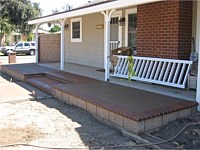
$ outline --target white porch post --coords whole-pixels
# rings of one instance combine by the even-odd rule
[[[65,34],[65,20],[67,19],[62,19],[61,21],[60,19],[61,29],[61,43],[60,58],[60,70],[64,70],[64,58],[65,44],[65,38],[64,40]]]
[[[196,96],[196,100],[200,105],[200,1],[198,1],[197,4],[197,24],[196,37],[197,41],[196,39],[196,47],[198,54],[198,68],[197,83],[197,88],[196,92],[197,90]],[[199,104],[198,109],[200,112],[200,106]]]
[[[110,11],[109,10],[101,12],[104,16],[104,22],[105,20],[104,27],[105,25],[104,30],[104,61],[105,77],[105,81],[109,81],[110,75],[109,69],[110,67],[110,21],[112,13],[115,11],[114,9]]]
[[[36,26],[35,31],[36,29],[35,35],[36,49],[35,53],[36,57],[36,64],[38,64],[38,44],[39,38],[38,40],[39,36],[38,34],[39,24],[36,24]]]

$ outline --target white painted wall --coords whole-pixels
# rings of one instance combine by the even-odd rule
[[[84,15],[86,16],[81,16],[82,20],[82,42],[71,42],[71,27],[70,20],[75,18],[68,18],[65,24],[69,24],[69,28],[65,31],[65,38],[66,36],[65,43],[65,62],[73,63],[78,64],[95,67],[102,68],[104,67],[104,28],[100,29],[97,29],[97,25],[103,25],[104,23],[104,18],[102,14],[100,13],[94,13],[96,14]]]

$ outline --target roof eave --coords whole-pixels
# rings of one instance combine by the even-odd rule
[[[62,19],[67,18],[75,17],[85,15],[99,12],[107,10],[123,8],[123,7],[134,6],[150,3],[155,2],[162,1],[164,0],[131,0],[133,1],[127,0],[119,0],[117,1],[112,1],[108,3],[103,4],[90,7],[85,8],[83,9],[79,9],[74,11],[70,11],[65,13],[56,14],[54,15],[41,18],[29,21],[28,24],[40,24]]]

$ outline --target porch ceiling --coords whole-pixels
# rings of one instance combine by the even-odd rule
[[[162,1],[164,0],[118,0],[116,1],[111,1],[107,3],[104,3],[100,5],[96,5],[88,7],[84,7],[61,13],[53,15],[46,16],[29,21],[28,24],[39,24],[53,21],[61,19],[68,18],[85,15],[90,14],[107,10],[116,9],[122,8],[130,6],[135,6],[148,3]]]

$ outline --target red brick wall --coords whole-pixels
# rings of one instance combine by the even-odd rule
[[[190,1],[185,1],[180,3],[180,18],[179,23],[180,21],[179,28],[179,58],[187,59],[190,55],[191,49],[192,31],[192,7],[193,9],[192,2]]]
[[[60,38],[60,34],[43,34],[45,35],[40,35],[39,38],[39,62],[42,63],[56,62],[60,61],[60,44],[61,40]]]
[[[191,49],[192,25],[192,2],[188,1],[165,1],[163,2],[159,2],[148,4],[138,6],[137,11],[137,52],[139,56],[159,57],[164,58],[184,59],[188,59]]]

